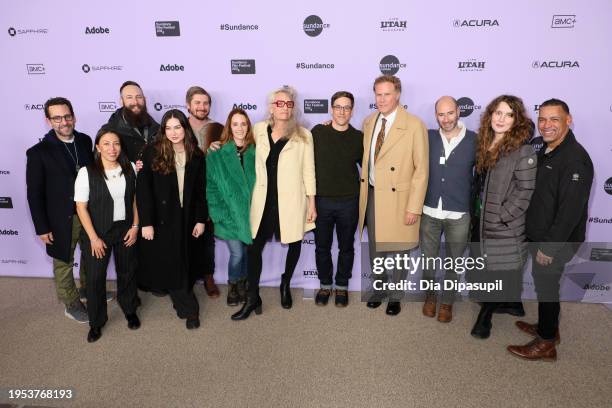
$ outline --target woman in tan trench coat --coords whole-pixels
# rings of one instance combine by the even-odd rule
[[[274,237],[289,246],[285,262],[285,271],[282,277],[280,288],[282,307],[288,309],[292,307],[292,300],[290,290],[290,281],[300,256],[302,240],[305,232],[315,228],[316,211],[314,200],[316,192],[313,143],[311,133],[297,123],[298,110],[295,104],[295,91],[289,87],[283,87],[271,93],[268,98],[269,116],[267,120],[254,125],[253,130],[256,146],[255,168],[256,172],[256,180],[252,197],[250,217],[253,242],[248,251],[248,294],[247,301],[239,312],[231,316],[233,320],[247,319],[252,311],[260,315],[262,302],[259,296],[259,283],[262,267],[262,253],[266,242]]]

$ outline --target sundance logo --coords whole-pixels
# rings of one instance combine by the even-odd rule
[[[458,69],[463,72],[483,71],[485,68],[486,61],[478,61],[474,59],[469,59],[471,60],[462,61],[458,62]]]
[[[380,29],[383,31],[405,31],[407,26],[407,21],[405,20],[399,20],[399,18],[390,18],[390,19],[383,21],[380,22]]]
[[[46,73],[45,67],[44,64],[26,64],[27,72],[30,75],[41,75]]]
[[[589,217],[588,220],[589,223],[600,224],[612,224],[612,218],[605,218],[593,217]]]
[[[223,31],[257,31],[260,27],[256,24],[251,25],[247,24],[232,25],[230,24],[220,24],[220,30]]]
[[[405,68],[406,64],[401,63],[397,57],[393,55],[387,55],[380,60],[379,64],[379,68],[382,74],[389,75],[393,75],[397,73],[401,68]]]
[[[234,103],[232,109],[242,109],[246,111],[247,110],[257,110],[257,105],[248,103],[240,103],[238,104]]]
[[[106,27],[99,26],[97,27],[94,26],[90,27],[86,27],[85,32],[85,34],[109,34],[110,32],[110,28]]]
[[[470,28],[481,27],[485,28],[494,27],[499,27],[499,23],[497,19],[463,19],[465,20],[458,19],[453,20],[453,26],[456,28]]]
[[[157,102],[154,105],[154,109],[157,111],[167,110],[176,109],[181,109],[185,110],[188,108],[184,105],[180,104],[164,104]]]
[[[311,37],[315,37],[321,34],[323,30],[329,28],[330,24],[323,23],[322,19],[316,15],[310,15],[304,20],[303,25],[303,29],[306,34]]]
[[[167,36],[180,36],[180,26],[179,21],[156,21],[155,26],[156,36],[166,37]]]
[[[34,34],[43,35],[48,34],[48,29],[44,28],[30,29],[31,28],[23,29],[15,29],[14,27],[10,27],[7,31],[10,36],[14,37],[18,35],[23,35]]]
[[[15,230],[9,229],[2,229],[4,230],[0,230],[0,235],[11,236],[18,236],[19,234],[19,232]]]
[[[161,72],[174,71],[185,71],[185,69],[183,65],[173,64],[169,64],[163,65],[164,64],[160,65],[160,70]]]
[[[231,62],[231,74],[255,74],[256,72],[255,63],[255,59],[232,59]]]
[[[564,61],[534,61],[531,66],[535,69],[549,68],[554,69],[563,69],[580,68],[579,61],[571,61],[568,60]]]
[[[328,113],[328,99],[304,99],[304,113],[309,114],[324,114]]]
[[[312,69],[333,69],[335,68],[335,64],[331,63],[309,63],[299,62],[297,63],[296,64],[296,69],[301,69],[305,70]]]
[[[24,106],[25,110],[29,110],[27,111],[34,110],[39,111],[44,110],[44,104],[25,104]]]
[[[467,97],[462,97],[456,100],[460,110],[460,117],[467,117],[471,115],[474,111],[475,110],[480,110],[482,106],[478,105],[475,105],[474,101],[471,98]]]
[[[117,104],[114,102],[98,102],[99,110],[101,112],[113,112],[117,110],[118,108]]]
[[[0,208],[4,208],[9,209],[13,208],[12,198],[10,197],[0,197]]]
[[[604,188],[605,192],[611,195],[612,195],[612,177],[610,178],[608,178],[604,184]]]
[[[95,65],[83,64],[81,68],[84,73],[88,73],[92,71],[96,72],[103,71],[121,71],[123,70],[123,66],[117,65]]]
[[[576,21],[576,15],[553,15],[552,21],[551,28],[574,28],[574,25]]]

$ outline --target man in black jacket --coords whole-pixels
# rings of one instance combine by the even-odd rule
[[[44,106],[47,122],[52,128],[39,143],[27,150],[27,165],[26,169],[27,197],[36,233],[45,244],[47,254],[53,258],[53,269],[57,294],[66,307],[65,315],[83,324],[88,321],[87,313],[79,298],[79,292],[76,287],[73,276],[74,253],[81,230],[81,225],[75,211],[75,205],[73,200],[75,179],[79,168],[89,164],[93,161],[91,137],[74,130],[76,120],[70,100],[58,97],[49,99]],[[84,287],[86,280],[84,267],[81,260],[80,277],[81,287]]]
[[[159,125],[147,112],[146,100],[139,84],[133,81],[125,81],[120,88],[122,107],[112,114],[108,121],[108,125],[117,131],[126,147],[128,159],[134,163],[138,160],[141,153],[145,145],[153,141],[159,129]]]
[[[527,214],[526,227],[527,237],[531,241],[532,273],[538,298],[538,324],[531,324],[520,321],[515,322],[519,329],[535,337],[531,342],[523,346],[508,346],[508,350],[515,355],[529,360],[556,360],[555,344],[560,343],[559,330],[559,284],[565,265],[573,256],[585,238],[586,225],[588,214],[588,202],[593,176],[593,165],[588,153],[577,140],[569,127],[572,121],[567,103],[557,99],[549,99],[539,106],[538,128],[545,144],[538,154],[538,167],[536,185]]]

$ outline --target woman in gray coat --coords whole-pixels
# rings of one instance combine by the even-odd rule
[[[478,251],[485,260],[486,269],[481,275],[479,280],[489,282],[502,281],[502,290],[488,293],[484,291],[478,292],[475,297],[482,301],[480,312],[471,334],[478,338],[487,338],[490,334],[492,314],[498,309],[514,314],[524,313],[520,299],[522,288],[523,269],[527,256],[527,247],[525,235],[525,225],[526,213],[535,185],[537,165],[535,152],[528,142],[531,135],[530,122],[521,99],[510,95],[501,95],[491,102],[482,116],[478,137],[476,167],[478,183],[476,191],[479,202],[480,214],[476,214],[479,221],[479,234]]]

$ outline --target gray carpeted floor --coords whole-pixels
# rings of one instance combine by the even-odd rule
[[[421,315],[419,303],[405,304],[399,317],[387,317],[383,308],[369,311],[354,292],[348,308],[318,307],[310,300],[301,300],[302,290],[294,289],[294,308],[288,311],[281,308],[277,288],[263,288],[264,313],[242,322],[233,322],[228,318],[236,308],[226,307],[224,297],[208,301],[200,285],[196,290],[201,306],[202,328],[190,332],[174,313],[168,297],[159,299],[142,292],[141,329],[130,331],[116,302],[110,304],[108,322],[99,341],[93,344],[86,343],[88,327],[63,317],[63,307],[55,300],[52,280],[45,279],[0,278],[0,387],[39,388],[73,388],[77,394],[73,401],[26,401],[17,403],[60,407],[469,407],[609,407],[612,366],[612,313],[601,305],[562,304],[561,342],[558,348],[559,360],[555,363],[521,361],[505,351],[506,344],[527,342],[530,338],[514,327],[515,318],[505,315],[495,315],[491,339],[479,341],[468,335],[479,306],[469,302],[457,303],[454,322],[442,324]],[[529,320],[534,321],[537,307],[534,302],[526,305]]]

